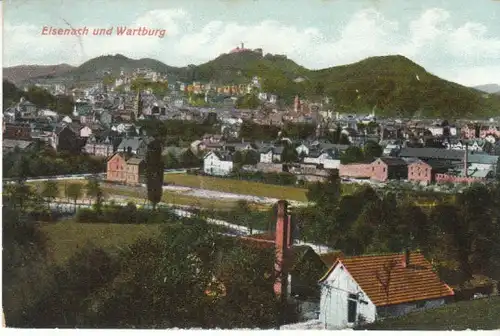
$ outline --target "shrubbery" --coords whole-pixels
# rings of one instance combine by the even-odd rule
[[[107,223],[130,224],[151,224],[166,223],[175,221],[178,217],[168,209],[159,209],[153,212],[149,209],[143,208],[137,208],[134,203],[130,203],[125,206],[115,205],[104,206],[99,212],[95,209],[79,209],[76,218],[78,222],[85,223]]]
[[[290,173],[274,173],[252,172],[241,172],[241,171],[232,175],[231,177],[236,179],[245,180],[270,184],[281,185],[295,185],[297,181],[297,177]]]

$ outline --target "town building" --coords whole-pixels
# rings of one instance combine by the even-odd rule
[[[107,181],[116,182],[132,185],[139,185],[143,181],[145,172],[145,160],[130,153],[124,152],[117,152],[108,159],[106,177]]]
[[[232,156],[230,153],[218,151],[211,151],[205,155],[203,161],[203,169],[206,174],[217,176],[225,176],[231,174],[233,170],[233,165]]]
[[[405,253],[381,255],[369,255],[339,258],[320,281],[322,289],[319,320],[325,329],[342,329],[365,323],[371,323],[380,318],[407,315],[410,311],[422,310],[441,306],[454,297],[454,291],[435,274],[431,265],[420,252],[413,252],[405,251]]]

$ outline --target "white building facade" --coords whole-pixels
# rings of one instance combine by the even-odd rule
[[[209,152],[204,158],[204,172],[207,174],[217,176],[226,176],[230,174],[233,170],[233,164],[232,160],[225,159],[218,155],[214,152]]]

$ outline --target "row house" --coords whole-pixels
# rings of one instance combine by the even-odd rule
[[[145,163],[144,159],[132,154],[123,152],[117,152],[108,159],[107,164],[107,170],[106,177],[108,181],[123,183],[130,185],[139,185],[143,180],[145,172]]]

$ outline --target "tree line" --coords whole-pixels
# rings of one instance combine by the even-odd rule
[[[4,178],[21,178],[41,176],[51,176],[73,174],[83,174],[87,173],[91,174],[104,172],[106,169],[106,159],[82,154],[75,155],[71,153],[63,152],[57,152],[53,149],[35,141],[35,147],[22,152],[19,148],[15,148],[12,152],[4,153],[3,158]]]

